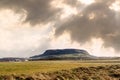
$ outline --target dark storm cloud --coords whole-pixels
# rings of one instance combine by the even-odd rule
[[[43,23],[47,23],[52,20],[54,20],[56,14],[58,10],[54,8],[52,8],[50,3],[54,0],[0,0],[0,8],[3,9],[11,9],[15,11],[16,12],[23,12],[25,11],[27,15],[26,20],[25,18],[25,22],[29,22],[34,25],[34,24]]]
[[[55,25],[56,30],[55,33],[56,36],[59,36],[65,32],[71,33],[70,34],[71,38],[73,41],[77,41],[84,44],[85,42],[89,41],[93,38],[101,38],[104,42],[104,46],[107,47],[112,47],[118,51],[120,50],[120,32],[119,34],[120,28],[120,12],[115,12],[115,11],[110,9],[109,6],[116,0],[96,0],[96,2],[90,5],[86,6],[81,3],[77,3],[79,2],[76,0],[64,0],[63,2],[66,4],[71,6],[75,8],[76,7],[79,12],[78,15],[74,15],[71,17],[67,18],[67,20],[63,21],[65,20],[60,21],[59,18],[60,17],[56,15],[59,14],[60,14],[59,9],[54,8],[49,4],[54,0],[0,0],[0,9],[11,9],[15,11],[16,12],[21,12],[26,13],[26,17],[25,22],[28,22],[32,24],[33,25],[43,23],[48,23],[49,21],[56,20],[56,22]],[[56,18],[57,17],[58,20],[57,21]],[[57,25],[58,24],[60,25]]]
[[[98,1],[96,0],[96,3],[94,3],[85,7],[82,11],[78,8],[79,12],[80,11],[78,15],[75,15],[68,19],[68,21],[64,22],[63,23],[61,26],[57,27],[55,35],[58,36],[64,33],[65,32],[66,32],[70,33],[71,37],[71,38],[73,41],[77,41],[84,44],[85,42],[89,41],[93,38],[101,38],[104,42],[104,46],[107,47],[113,47],[116,51],[120,51],[120,32],[119,34],[120,28],[120,22],[119,24],[120,18],[120,12],[115,12],[115,11],[110,9],[109,7],[111,6],[114,1],[115,0],[98,0]],[[73,4],[72,6],[74,6]]]
[[[65,3],[71,6],[75,6],[79,3],[78,2],[77,0],[64,0],[63,3]]]

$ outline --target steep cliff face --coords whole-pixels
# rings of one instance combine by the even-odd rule
[[[86,59],[93,59],[97,58],[89,54],[86,50],[76,49],[57,49],[55,50],[47,50],[42,54],[30,57],[32,60],[73,60]]]

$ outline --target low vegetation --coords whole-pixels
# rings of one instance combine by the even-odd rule
[[[107,61],[107,60],[102,61],[96,60],[98,61],[94,61],[90,60],[92,61],[42,61],[24,62],[8,62],[0,63],[0,80],[120,80],[120,66],[119,61],[115,60]]]

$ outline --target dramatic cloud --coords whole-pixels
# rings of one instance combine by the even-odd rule
[[[64,23],[58,27],[57,26],[56,32],[56,36],[63,34],[65,33],[63,32],[67,32],[70,33],[71,37],[71,38],[73,41],[77,41],[81,43],[84,43],[89,41],[93,38],[101,38],[104,42],[104,46],[107,47],[112,47],[117,51],[119,51],[120,49],[120,32],[119,34],[120,28],[120,23],[117,21],[120,21],[120,12],[118,11],[116,11],[116,7],[113,7],[113,9],[109,8],[116,2],[112,0],[99,0],[92,4],[87,5],[84,9],[84,10],[80,11],[82,10],[78,7],[77,7],[79,11],[80,12],[76,15],[72,15],[74,16],[68,18],[68,20],[64,22],[65,21],[61,21]],[[119,6],[117,7],[120,7],[120,3]]]
[[[50,40],[49,36],[48,36],[50,32],[48,31],[51,31],[50,27],[47,27],[51,24],[41,25],[40,25],[32,27],[31,25],[27,24],[21,24],[23,20],[24,22],[25,17],[24,14],[17,14],[15,13],[11,10],[1,10],[0,13],[0,57],[17,57],[15,56],[24,57],[28,57],[28,56],[37,54],[43,51],[44,50],[46,50],[50,45]],[[43,28],[39,26],[44,26],[44,28]]]
[[[0,52],[0,56],[3,56],[2,52],[8,54],[8,56],[12,54],[17,54],[13,56],[22,55],[19,53],[27,53],[22,56],[27,56],[40,53],[41,52],[46,49],[51,48],[73,48],[71,47],[78,48],[85,48],[92,52],[99,53],[103,50],[103,52],[109,51],[114,52],[114,50],[116,51],[120,51],[120,32],[119,34],[120,26],[120,1],[118,0],[0,0]],[[98,41],[98,44],[93,42]],[[103,49],[100,48],[103,47]]]
[[[52,7],[51,4],[51,2],[54,0],[0,0],[0,8],[3,9],[11,9],[18,13],[21,12],[25,13],[27,15],[25,21],[25,22],[29,22],[33,25],[37,23],[47,23],[55,18],[58,11],[58,10]]]

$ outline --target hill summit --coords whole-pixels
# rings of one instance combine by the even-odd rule
[[[77,60],[82,59],[91,59],[95,58],[95,57],[89,54],[86,50],[78,49],[50,49],[52,50],[47,50],[42,54],[30,57],[31,59],[35,60],[39,59],[37,60],[73,60],[76,59],[74,60],[79,59]]]

